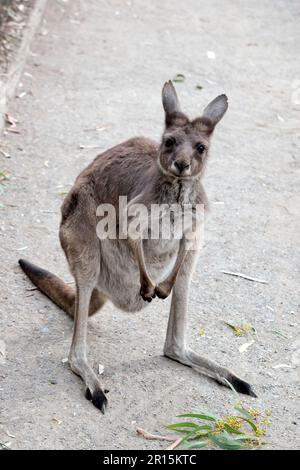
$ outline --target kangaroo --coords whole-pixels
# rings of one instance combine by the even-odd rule
[[[187,233],[183,233],[181,239],[153,240],[141,236],[137,239],[118,237],[114,239],[99,239],[96,232],[97,222],[97,207],[106,202],[119,209],[119,196],[126,196],[129,202],[128,207],[134,202],[142,203],[149,208],[151,204],[170,204],[191,205],[202,204],[207,209],[208,203],[201,181],[208,157],[211,138],[216,125],[223,117],[228,107],[228,99],[224,94],[217,97],[205,108],[201,117],[191,120],[183,113],[173,84],[170,80],[163,86],[162,101],[165,113],[165,127],[160,144],[143,137],[133,138],[110,149],[99,155],[77,178],[74,185],[64,200],[61,211],[60,241],[76,284],[75,290],[53,274],[25,260],[19,260],[20,266],[37,288],[74,319],[73,337],[68,361],[73,372],[82,378],[86,386],[86,398],[104,413],[107,406],[107,398],[101,387],[99,379],[88,363],[86,349],[87,325],[88,317],[99,311],[109,298],[117,308],[130,312],[141,311],[155,296],[164,299],[172,293],[172,298],[164,350],[164,355],[168,358],[186,365],[224,385],[232,387],[237,391],[255,397],[252,387],[229,370],[197,354],[186,346],[187,308],[191,276],[194,270],[199,248],[187,249]]]

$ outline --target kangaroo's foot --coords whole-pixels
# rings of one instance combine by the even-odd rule
[[[151,302],[153,298],[157,297],[156,296],[155,287],[155,285],[149,282],[144,281],[142,282],[141,283],[140,294],[144,300],[144,301]]]
[[[172,347],[165,349],[164,354],[167,357],[190,367],[199,372],[212,378],[221,384],[228,387],[232,386],[237,392],[248,395],[253,397],[257,397],[250,384],[241,379],[229,370],[220,366],[213,361],[205,358],[188,349],[181,351],[176,350]]]
[[[93,405],[97,408],[98,408],[104,415],[107,407],[108,401],[104,393],[101,388],[99,382],[92,392],[90,388],[87,388],[86,391],[85,396],[87,400],[91,401]]]
[[[170,294],[174,285],[174,282],[169,281],[167,280],[168,281],[164,281],[156,286],[155,291],[156,296],[161,299],[166,299]]]
[[[85,396],[88,400],[92,402],[94,406],[100,410],[104,414],[107,407],[108,401],[102,389],[99,381],[96,375],[85,359],[80,359],[73,355],[70,355],[69,359],[69,363],[72,370],[75,374],[80,376],[83,380],[87,386]]]

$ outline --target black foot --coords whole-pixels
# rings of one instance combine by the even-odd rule
[[[239,393],[251,396],[252,397],[257,398],[257,396],[253,390],[250,384],[234,376],[230,379],[230,382],[235,390]]]
[[[147,302],[151,302],[153,298],[157,297],[156,296],[155,292],[155,288],[154,288],[147,286],[142,286],[140,290],[140,295],[142,296],[143,300]]]
[[[97,389],[92,395],[91,391],[87,387],[85,396],[87,400],[91,401],[95,407],[99,409],[104,415],[106,410],[106,409],[108,402],[108,401],[105,395],[101,389]]]
[[[164,289],[159,286],[156,286],[155,291],[156,296],[161,299],[165,300],[169,295],[171,293],[166,292]]]

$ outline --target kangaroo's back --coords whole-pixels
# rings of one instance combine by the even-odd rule
[[[149,173],[157,172],[157,160],[158,144],[152,140],[142,137],[135,137],[124,142],[106,151],[98,156],[78,177],[75,182],[74,189],[76,190],[83,185],[88,185],[93,194],[95,200],[97,204],[106,203],[117,204],[119,196],[128,196],[129,199],[145,189],[145,185],[149,184]]]

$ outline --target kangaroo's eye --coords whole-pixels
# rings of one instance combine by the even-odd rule
[[[205,149],[205,146],[203,144],[199,143],[196,145],[196,149],[200,155],[201,154],[204,153]]]
[[[168,138],[165,141],[165,145],[167,148],[171,148],[176,142],[174,138],[172,137]]]

